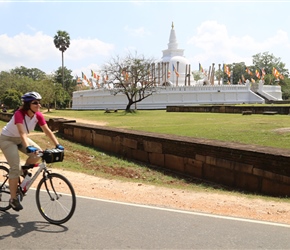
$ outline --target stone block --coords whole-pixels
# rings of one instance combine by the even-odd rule
[[[196,154],[195,157],[196,160],[203,162],[205,162],[206,158],[206,156],[204,155]]]
[[[121,143],[122,143],[123,146],[128,147],[133,149],[137,149],[137,146],[138,144],[136,140],[127,138],[123,138]]]
[[[139,161],[145,162],[149,162],[148,153],[142,150],[134,149],[132,149],[131,152],[132,152],[131,156],[135,159]]]
[[[290,191],[290,185],[282,183],[268,179],[264,178],[262,182],[262,186],[261,191],[262,193],[274,196],[282,196],[289,197]]]
[[[158,153],[162,153],[162,143],[150,141],[145,140],[143,141],[144,149],[145,151],[150,152]]]
[[[164,154],[155,153],[151,152],[148,153],[149,159],[149,163],[153,165],[164,167]]]
[[[181,172],[179,173],[184,173],[184,162],[183,157],[181,157],[173,155],[165,154],[165,164],[166,168],[172,169],[173,170]]]
[[[234,168],[234,162],[229,160],[218,158],[216,160],[216,166],[219,167],[228,169],[233,170]]]
[[[251,174],[253,173],[253,165],[243,163],[239,162],[234,162],[233,164],[234,170],[239,172]]]
[[[260,181],[262,178],[257,176],[249,175],[251,174],[241,173],[237,173],[235,179],[235,181],[234,186],[248,191],[255,192],[260,192]]]
[[[198,178],[202,178],[203,176],[203,162],[193,159],[189,158],[185,158],[184,161],[185,161],[184,166],[184,170],[186,175],[187,174],[194,177]]]

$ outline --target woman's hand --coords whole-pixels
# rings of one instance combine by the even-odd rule
[[[58,144],[56,145],[56,149],[63,150],[64,150],[64,147],[62,145]]]
[[[39,149],[33,146],[30,146],[26,147],[26,152],[29,153],[34,153],[39,150]]]

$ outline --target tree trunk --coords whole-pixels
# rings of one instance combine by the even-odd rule
[[[63,54],[64,54],[62,50],[62,83],[63,89],[64,87],[64,55]]]
[[[127,111],[127,112],[131,110],[130,107],[132,106],[133,102],[134,101],[130,100],[129,101],[127,105],[125,110]]]

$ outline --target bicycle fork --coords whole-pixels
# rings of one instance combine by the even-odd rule
[[[46,190],[49,196],[51,201],[54,201],[59,199],[59,196],[55,190],[52,180],[52,176],[51,178],[49,173],[47,174],[46,174],[44,183],[45,185]],[[56,199],[53,197],[52,196],[47,184],[47,182],[49,179],[50,185],[51,187],[53,192],[54,192]]]

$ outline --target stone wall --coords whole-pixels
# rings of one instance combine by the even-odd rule
[[[278,114],[289,115],[290,113],[290,105],[286,106],[278,105],[268,106],[270,105],[262,106],[254,106],[249,105],[245,106],[227,105],[198,105],[194,106],[167,106],[166,111],[169,112],[202,112],[223,113],[241,113],[241,114],[246,111],[250,111],[253,114]]]
[[[231,187],[253,192],[275,196],[288,196],[290,192],[290,151],[281,149],[209,140],[144,132],[81,124],[82,123],[62,123],[59,132],[63,134],[64,138],[101,149],[127,158],[140,161],[172,170],[185,175],[211,181]]]

